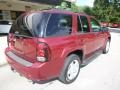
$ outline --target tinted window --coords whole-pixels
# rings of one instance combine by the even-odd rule
[[[81,25],[84,33],[89,32],[90,32],[89,25],[88,21],[86,16],[80,16],[81,21]]]
[[[8,25],[9,23],[9,21],[0,21],[0,24],[3,25]]]
[[[95,19],[91,18],[91,25],[93,32],[99,32],[101,30],[101,26],[100,25]]]
[[[37,35],[39,37],[43,36],[44,33],[47,26],[48,21],[50,14],[48,13],[38,13],[34,15],[33,19],[32,23],[33,21],[33,29],[35,33],[35,35]]]
[[[43,33],[45,30],[48,19],[50,14],[46,13],[31,13],[33,14],[26,15],[22,15],[16,20],[11,29],[10,32],[13,33],[21,35],[29,36],[33,36],[42,37]]]
[[[60,14],[55,13],[57,14],[52,14],[49,20],[49,21],[46,31],[46,36],[58,36],[69,35],[71,33],[72,27],[72,15]]]
[[[24,18],[24,15],[21,16],[15,21],[10,30],[10,33],[15,33],[13,34],[19,35],[32,36],[31,32],[30,32],[26,26]]]
[[[77,18],[78,30],[78,32],[82,32],[81,23],[79,16]]]

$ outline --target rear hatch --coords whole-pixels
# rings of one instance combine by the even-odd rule
[[[9,36],[8,37],[8,41],[9,47],[13,53],[17,55],[22,58],[23,58],[28,61],[32,62],[32,63],[36,61],[37,48],[38,42],[38,38],[42,38],[44,30],[46,25],[46,20],[47,22],[48,16],[50,14],[44,13],[32,13],[34,14],[29,14],[25,15],[25,14],[19,17],[12,26],[10,30]]]

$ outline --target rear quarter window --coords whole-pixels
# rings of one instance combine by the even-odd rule
[[[52,13],[48,23],[46,30],[46,37],[49,36],[63,36],[71,34],[72,28],[72,15],[63,14],[55,13],[53,15]]]

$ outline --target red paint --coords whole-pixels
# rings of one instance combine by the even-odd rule
[[[119,28],[120,26],[120,24],[118,23],[113,23],[112,22],[111,27],[115,28]]]
[[[74,51],[78,50],[82,50],[83,52],[83,56],[86,57],[97,50],[104,47],[107,40],[110,36],[109,32],[92,32],[90,21],[90,16],[88,16],[84,14],[77,14],[72,12],[58,11],[52,11],[52,10],[48,11],[47,10],[43,12],[59,13],[72,14],[72,32],[70,35],[53,37],[49,37],[41,38],[33,37],[28,39],[24,38],[15,38],[13,34],[10,34],[9,36],[9,40],[12,40],[7,43],[9,43],[9,47],[7,47],[5,51],[8,63],[9,63],[11,67],[24,76],[29,79],[36,81],[44,80],[48,80],[59,76],[64,65],[65,59],[68,55]],[[77,30],[77,15],[79,15],[86,16],[88,20],[90,28],[90,32],[88,33],[78,33]],[[18,56],[32,63],[32,66],[28,67],[22,65],[13,60],[12,58],[7,55],[7,51],[8,52],[11,51],[17,55]],[[46,62],[41,62],[37,61],[37,56],[42,56],[48,59]],[[13,43],[14,41],[14,45]]]
[[[110,26],[109,25],[109,22],[101,22],[101,26],[106,27]]]

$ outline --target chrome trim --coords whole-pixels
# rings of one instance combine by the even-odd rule
[[[6,53],[7,55],[15,61],[27,67],[32,66],[33,63],[26,61],[26,60],[19,57],[10,51]]]

